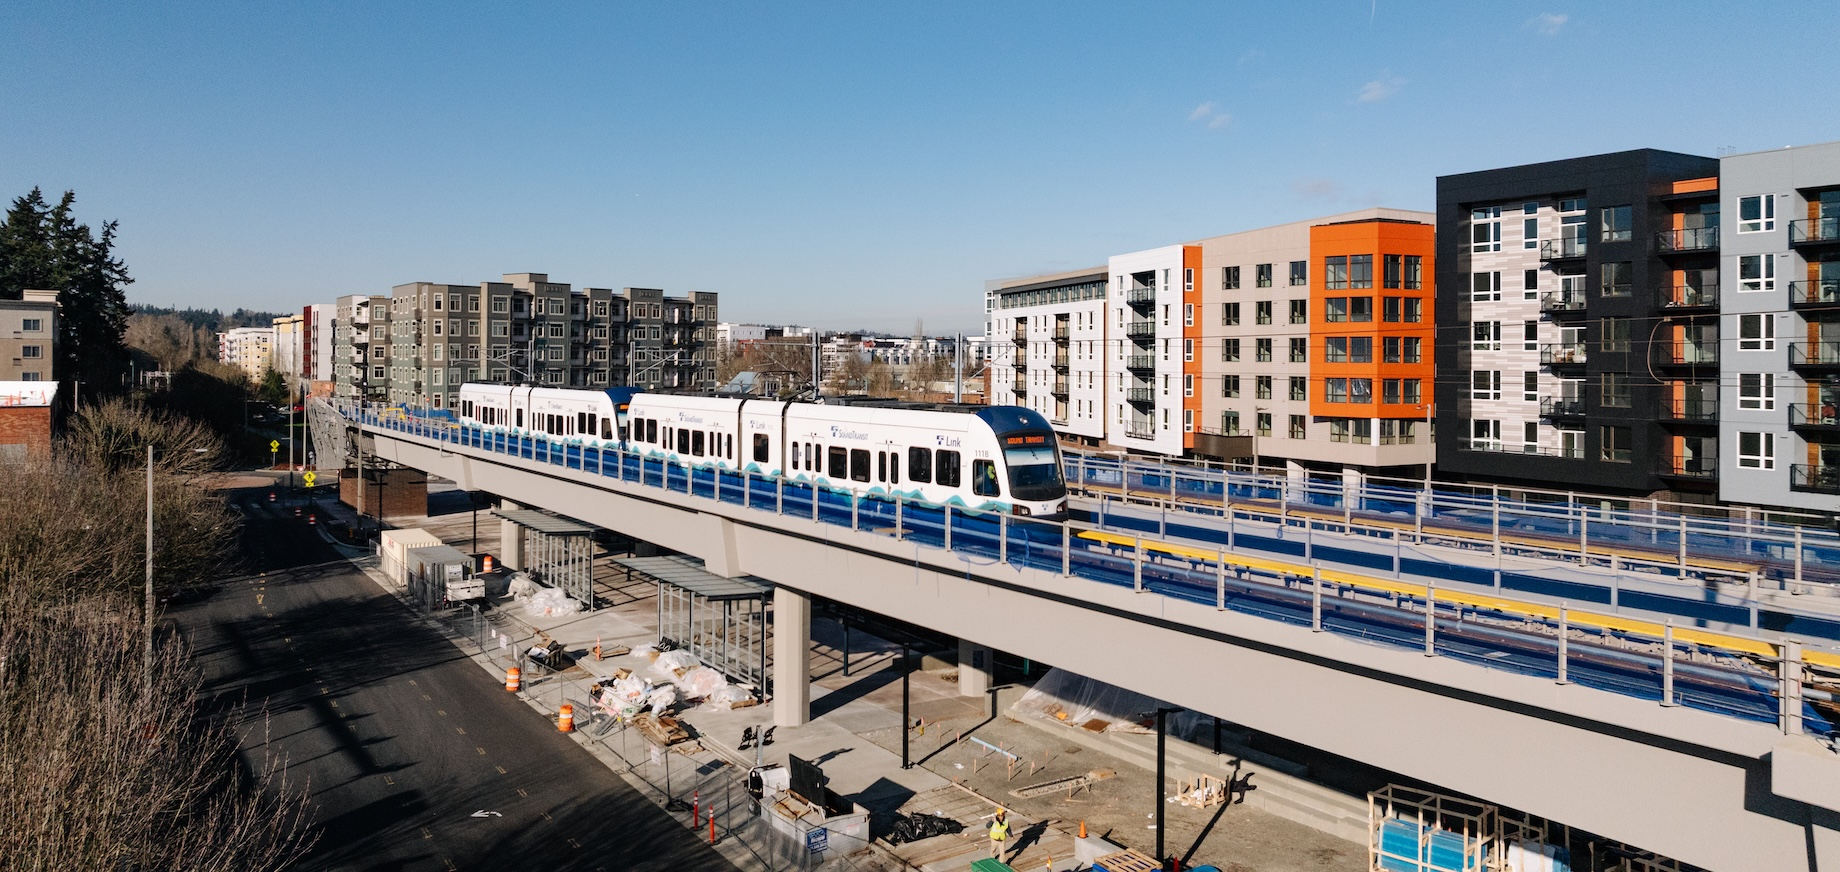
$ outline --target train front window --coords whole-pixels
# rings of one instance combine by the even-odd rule
[[[1065,485],[1055,444],[1050,437],[1039,442],[1005,445],[1004,459],[1009,471],[1010,492],[1017,500],[1040,501],[1058,499],[1065,495]],[[1037,439],[1042,437],[1024,437],[1030,439]]]

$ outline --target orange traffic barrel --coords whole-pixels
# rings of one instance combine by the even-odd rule
[[[309,525],[316,525],[316,514],[309,513],[308,517],[308,521]]]
[[[483,572],[489,573],[494,571],[494,558],[489,554],[483,556]]]
[[[558,732],[567,733],[573,732],[574,728],[573,723],[573,709],[571,704],[564,704],[560,706],[557,724]]]
[[[508,692],[517,692],[520,688],[520,669],[514,666],[507,669],[505,683],[505,687]]]

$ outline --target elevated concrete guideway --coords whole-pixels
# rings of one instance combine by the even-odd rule
[[[366,424],[365,452],[519,502],[613,529],[700,558],[717,575],[754,575],[776,585],[776,646],[802,647],[811,596],[818,595],[1065,668],[1250,727],[1716,870],[1814,870],[1840,866],[1840,760],[1813,739],[1784,735],[1777,727],[1435,657],[1163,595],[997,562],[890,536],[743,506]],[[795,692],[775,701],[776,718],[788,724],[804,720],[806,703]],[[806,688],[805,675],[776,675],[778,687]],[[805,662],[776,652],[775,670]]]

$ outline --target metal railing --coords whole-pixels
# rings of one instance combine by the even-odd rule
[[[1692,366],[1717,364],[1719,356],[1716,342],[1670,341],[1657,341],[1651,343],[1651,359],[1654,364],[1662,366]]]
[[[1146,404],[1154,402],[1155,392],[1153,388],[1139,388],[1135,387],[1126,389],[1127,401],[1134,404]]]
[[[1657,472],[1664,476],[1697,479],[1715,479],[1718,474],[1718,462],[1716,456],[1710,457],[1705,456],[1681,457],[1664,456],[1659,459]]]
[[[1697,286],[1689,285],[1665,286],[1657,289],[1656,300],[1658,307],[1664,309],[1684,309],[1717,307],[1719,300],[1718,286],[1714,284]]]
[[[1126,368],[1130,370],[1154,370],[1156,367],[1156,355],[1131,355],[1126,358]]]
[[[1057,322],[1053,328],[1051,337],[1055,340],[1068,340],[1070,337],[1070,326],[1065,322]]]
[[[1070,355],[1063,351],[1054,356],[1052,362],[1052,368],[1063,370],[1070,368]]]
[[[1840,342],[1832,341],[1822,341],[1809,343],[1792,343],[1788,344],[1789,361],[1791,366],[1828,367],[1840,366]]]
[[[1069,380],[1065,377],[1057,377],[1054,381],[1051,388],[1051,393],[1055,395],[1064,396],[1069,393]]]
[[[1153,337],[1156,332],[1156,322],[1149,320],[1137,320],[1126,323],[1125,331],[1126,335],[1133,338],[1146,337]]]
[[[1840,494],[1840,466],[1833,466],[1822,464],[1791,464],[1791,490],[1830,494]]]
[[[1788,284],[1790,306],[1800,308],[1823,307],[1840,305],[1840,280],[1824,279],[1820,280],[1793,281]]]
[[[1716,225],[1708,227],[1665,230],[1657,233],[1657,249],[1663,253],[1708,251],[1717,249],[1719,245],[1719,229]]]
[[[1541,398],[1541,407],[1540,416],[1546,418],[1568,418],[1583,417],[1585,413],[1585,401],[1581,398],[1553,397]]]
[[[1561,238],[1563,239],[1541,241],[1540,250],[1540,259],[1544,261],[1581,258],[1585,257],[1587,248],[1586,240],[1577,238]]]
[[[1028,384],[1026,378],[1020,376],[1013,378],[1012,385],[1012,393],[1019,395],[1026,395],[1028,392]]]
[[[1546,343],[1540,345],[1540,361],[1542,365],[1581,365],[1587,361],[1587,348],[1585,343]]]
[[[1138,287],[1126,289],[1125,298],[1127,304],[1138,305],[1155,302],[1157,290],[1153,287]]]
[[[1823,403],[1818,405],[1800,404],[1790,404],[1789,409],[1789,423],[1792,428],[1815,428],[1840,430],[1840,415],[1834,403]]]
[[[1840,217],[1830,216],[1818,218],[1793,220],[1789,224],[1789,243],[1794,244],[1810,244],[1840,242]]]
[[[1702,383],[1687,383],[1685,392],[1680,396],[1663,396],[1660,401],[1660,415],[1663,419],[1679,421],[1716,421],[1719,413],[1719,406],[1716,383]],[[1665,390],[1671,385],[1663,384]]]
[[[1547,313],[1559,313],[1582,312],[1586,305],[1586,294],[1576,291],[1554,291],[1543,294],[1540,301],[1541,311]]]

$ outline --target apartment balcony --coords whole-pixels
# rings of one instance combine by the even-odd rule
[[[1051,394],[1064,398],[1069,395],[1069,379],[1063,376],[1056,378],[1053,382],[1051,389]]]
[[[1540,416],[1545,419],[1561,420],[1568,419],[1582,419],[1585,415],[1585,402],[1582,398],[1549,397],[1541,399],[1541,405]]]
[[[1826,341],[1810,343],[1790,343],[1788,349],[1790,366],[1801,370],[1822,373],[1840,373],[1840,342]]]
[[[1808,246],[1840,244],[1840,217],[1831,216],[1819,218],[1794,220],[1789,223],[1789,241],[1792,246]]]
[[[1070,326],[1067,322],[1061,321],[1056,323],[1053,328],[1052,337],[1055,341],[1064,342],[1070,339]]]
[[[1153,405],[1155,401],[1155,390],[1151,388],[1132,387],[1126,390],[1127,401],[1135,405]]]
[[[1156,289],[1152,287],[1128,288],[1124,297],[1128,304],[1134,307],[1143,308],[1154,304],[1156,297]]]
[[[1718,475],[1718,464],[1716,456],[1698,456],[1684,457],[1664,456],[1658,459],[1657,474],[1662,477],[1694,481],[1715,481]]]
[[[1541,242],[1540,251],[1540,260],[1545,262],[1581,259],[1586,256],[1587,247],[1586,240],[1575,238],[1564,238],[1553,240],[1546,240]]]
[[[1474,452],[1500,453],[1549,457],[1564,459],[1584,459],[1584,452],[1582,448],[1547,447],[1533,444],[1485,439],[1465,439],[1458,442],[1459,449]]]
[[[1717,424],[1719,407],[1715,384],[1707,384],[1704,389],[1692,389],[1682,396],[1666,396],[1660,399],[1658,413],[1660,420],[1672,422]]]
[[[1719,304],[1718,289],[1716,285],[1695,287],[1691,285],[1665,286],[1657,289],[1656,302],[1660,309],[1671,312],[1685,312],[1716,311]]]
[[[1657,234],[1657,249],[1660,254],[1697,253],[1716,251],[1719,245],[1719,227],[1708,227],[1679,229],[1662,231]]]
[[[1026,377],[1020,375],[1015,377],[1012,382],[1012,393],[1018,396],[1025,396],[1028,392],[1028,385]]]
[[[1154,371],[1156,367],[1156,355],[1150,354],[1142,354],[1140,355],[1131,355],[1126,358],[1126,369],[1133,371]]]
[[[1792,430],[1807,433],[1829,434],[1840,433],[1840,415],[1836,414],[1835,404],[1825,403],[1820,405],[1800,404],[1790,404],[1789,409],[1789,424]]]
[[[1126,434],[1129,438],[1152,440],[1156,438],[1156,429],[1154,424],[1137,422],[1134,421],[1127,425]]]
[[[1791,464],[1790,490],[1805,492],[1828,494],[1840,494],[1840,467],[1821,464]]]
[[[1153,338],[1156,333],[1156,322],[1152,320],[1137,320],[1126,323],[1125,332],[1128,337],[1135,339],[1146,339]]]
[[[1022,370],[1027,368],[1027,355],[1025,350],[1019,348],[1015,350],[1011,357],[1011,367]]]
[[[1670,367],[1716,366],[1718,362],[1718,350],[1715,342],[1658,341],[1651,343],[1651,361],[1655,366]]]
[[[1063,351],[1055,355],[1052,362],[1053,369],[1064,371],[1070,369],[1070,355]]]
[[[1824,279],[1809,281],[1793,281],[1788,284],[1790,307],[1794,309],[1815,309],[1840,308],[1840,280]]]
[[[1540,301],[1541,313],[1557,318],[1572,316],[1582,316],[1585,310],[1586,302],[1585,294],[1580,291],[1554,291],[1543,294]]]
[[[1542,365],[1551,366],[1583,366],[1587,360],[1587,349],[1585,343],[1545,343],[1540,345],[1540,360]]]
[[[1027,332],[1025,328],[1017,328],[1012,335],[1012,340],[1015,345],[1023,345],[1027,343]]]

